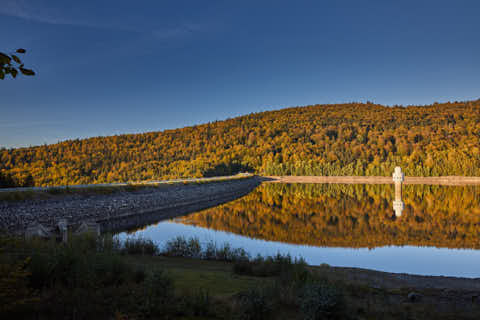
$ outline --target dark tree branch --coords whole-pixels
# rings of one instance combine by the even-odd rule
[[[12,78],[16,78],[16,77],[19,72],[27,76],[33,76],[36,74],[33,70],[25,68],[23,63],[17,54],[25,54],[27,50],[23,49],[17,49],[15,53],[8,54],[0,52],[0,78],[1,80],[5,79],[5,76],[10,74]]]

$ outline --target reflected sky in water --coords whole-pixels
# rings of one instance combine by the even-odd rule
[[[396,217],[392,205],[393,201],[398,199],[393,186],[347,186],[343,185],[293,186],[267,186],[263,185],[245,197],[221,206],[146,227],[130,234],[151,239],[161,245],[177,236],[197,237],[204,243],[211,241],[221,244],[226,242],[235,247],[243,248],[252,255],[272,255],[279,252],[305,258],[308,264],[317,265],[324,263],[334,266],[357,267],[399,273],[471,277],[480,277],[480,246],[479,187],[451,187],[405,186],[401,201],[406,203],[402,215]],[[122,233],[120,237],[125,238],[128,234]]]
[[[325,263],[334,266],[356,267],[391,272],[430,275],[458,276],[475,278],[480,276],[480,251],[467,249],[452,249],[425,247],[403,246],[389,246],[372,249],[364,248],[334,248],[297,245],[279,242],[254,239],[230,233],[177,223],[173,221],[164,221],[140,231],[136,232],[134,236],[141,236],[152,240],[161,245],[179,235],[198,237],[202,243],[213,241],[219,244],[227,242],[234,247],[242,247],[252,255],[272,255],[278,253],[290,253],[290,255],[304,257],[309,264],[318,265]],[[119,238],[124,239],[129,235],[122,233]]]

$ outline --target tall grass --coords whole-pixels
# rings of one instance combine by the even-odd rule
[[[195,258],[209,260],[215,260],[232,262],[233,261],[243,261],[251,259],[249,255],[243,248],[232,248],[230,244],[226,243],[218,246],[214,241],[210,241],[204,245],[202,245],[199,239],[195,237],[187,238],[179,236],[167,242],[160,254],[167,256],[180,257]]]
[[[136,238],[129,237],[125,239],[122,245],[122,252],[128,254],[154,255],[158,255],[160,251],[158,245],[156,244],[150,239],[140,238],[142,237]]]

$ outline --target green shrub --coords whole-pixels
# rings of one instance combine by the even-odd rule
[[[290,255],[284,255],[278,254],[274,256],[264,257],[258,255],[255,259],[251,260],[247,258],[240,259],[236,261],[233,268],[233,272],[237,274],[261,277],[279,276],[281,281],[286,283],[295,282],[301,283],[306,281],[309,273],[307,269],[307,265],[303,259],[292,259]]]
[[[158,246],[150,239],[138,238],[127,238],[123,244],[123,252],[127,254],[131,254],[152,255],[157,255],[160,251]]]
[[[29,273],[26,268],[30,260],[26,259],[25,261],[20,261],[13,263],[6,263],[0,262],[0,315],[5,315],[5,319],[12,317],[14,313],[20,312],[33,303],[40,300],[36,297],[36,292],[28,286],[28,282]]]
[[[204,252],[204,259],[209,260],[216,260],[217,258],[216,254],[217,252],[217,247],[215,242],[211,241],[209,241],[206,246]]]
[[[163,251],[162,252],[163,254],[169,256],[188,257],[188,243],[185,237],[179,236],[177,236],[177,237],[171,240],[167,241]]]
[[[187,249],[187,256],[193,258],[201,258],[202,256],[202,249],[201,244],[198,238],[194,237],[193,237],[188,240]]]
[[[232,256],[233,257],[232,249],[229,243],[224,243],[221,247],[217,249],[216,256],[216,260],[225,261],[231,261],[233,260]]]
[[[87,282],[89,282],[92,276],[93,271],[88,261],[93,259],[90,258],[91,253],[85,252],[73,245],[66,245],[68,246],[61,247],[50,255],[53,260],[52,281],[60,284],[69,288],[83,287],[87,286]]]
[[[338,289],[330,284],[326,283],[311,283],[306,285],[305,286],[300,295],[300,308],[303,314],[305,320],[312,320],[323,319],[331,317],[338,313],[343,302],[343,297]]]
[[[237,315],[239,319],[246,320],[260,320],[267,319],[273,311],[273,303],[271,297],[264,288],[254,288],[242,293],[237,296],[238,306]]]
[[[248,261],[250,258],[249,254],[242,248],[232,248],[230,244],[226,243],[224,243],[219,249],[218,246],[215,254],[215,258],[216,260],[233,262],[231,261]]]
[[[85,319],[90,318],[110,318],[116,311],[130,315],[134,318],[141,318],[145,315],[173,314],[176,304],[173,293],[173,281],[161,271],[146,272],[144,266],[134,267],[120,254],[126,250],[119,246],[117,239],[92,236],[71,236],[67,244],[37,239],[26,240],[21,238],[9,240],[0,236],[0,250],[8,250],[8,254],[0,254],[0,309],[7,312],[22,311],[33,316],[34,310],[38,313],[40,318],[62,319],[67,318]],[[138,241],[128,248],[142,248],[143,252],[151,253],[153,248],[148,241]],[[196,311],[202,304],[202,296],[195,299]],[[10,269],[20,263],[22,268]],[[32,294],[38,292],[38,299]]]
[[[242,248],[234,248],[232,251],[232,261],[246,261],[250,260],[250,256],[246,250]]]
[[[207,290],[201,288],[196,290],[192,293],[188,293],[183,295],[183,304],[182,308],[185,313],[192,316],[196,316],[205,317],[211,315],[212,304],[212,300],[210,294]]]
[[[65,248],[81,253],[95,252],[99,251],[102,247],[101,243],[103,238],[102,237],[98,237],[95,233],[91,232],[87,232],[80,235],[71,235],[68,240],[69,243],[63,244]]]
[[[134,282],[138,284],[139,283],[141,283],[145,281],[147,275],[146,270],[144,266],[137,266],[134,271]]]
[[[97,255],[95,259],[93,266],[95,269],[95,274],[96,282],[104,286],[117,286],[122,284],[128,281],[130,277],[133,277],[133,268],[123,260],[120,256],[116,255],[109,255],[106,254],[102,255]]]
[[[174,291],[173,280],[168,276],[167,276],[163,270],[158,269],[149,273],[146,278],[143,285],[143,294],[142,298],[143,302],[143,312],[147,315],[160,315],[169,311],[172,307],[171,303],[174,298]]]
[[[253,263],[247,260],[241,260],[235,262],[233,267],[233,271],[235,274],[242,275],[254,275],[253,267]]]
[[[289,284],[297,286],[302,286],[310,280],[312,275],[308,268],[307,264],[303,258],[296,258],[288,264],[281,265],[279,276],[279,281],[285,284]]]
[[[31,288],[40,289],[50,286],[52,278],[55,265],[55,260],[53,256],[43,253],[39,253],[37,252],[32,255],[28,268],[30,275],[29,280]]]
[[[118,238],[109,234],[105,235],[102,235],[99,239],[98,243],[99,242],[97,250],[100,252],[104,252],[115,253],[122,252],[123,245]]]
[[[212,241],[208,242],[206,246],[202,247],[200,240],[196,237],[194,237],[187,239],[181,235],[171,240],[167,241],[162,252],[163,255],[170,256],[192,258],[197,258],[209,260],[230,261],[234,261],[249,260],[249,255],[243,248],[232,248],[230,244],[226,243],[219,247],[217,244]]]

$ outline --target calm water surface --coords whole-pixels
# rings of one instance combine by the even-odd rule
[[[121,238],[134,235],[152,239],[161,245],[176,236],[197,237],[203,242],[214,241],[220,244],[226,242],[235,247],[242,247],[252,254],[272,255],[279,252],[304,257],[309,264],[317,265],[325,263],[335,266],[344,266],[365,268],[392,272],[472,277],[480,277],[480,187],[474,186],[461,187],[412,185],[404,186],[401,192],[392,185],[295,184],[263,184],[247,196],[227,204],[121,234]]]

